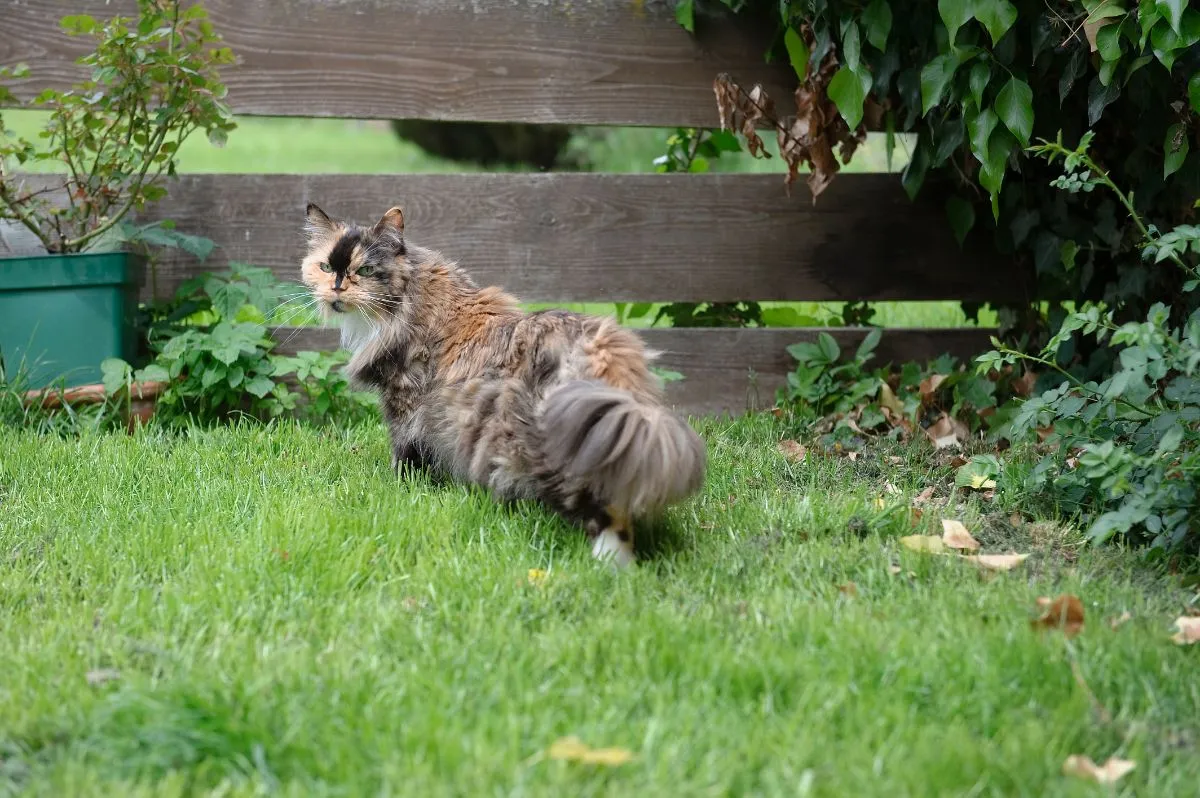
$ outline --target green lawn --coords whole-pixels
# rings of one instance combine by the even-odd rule
[[[994,503],[957,494],[947,509],[927,508],[915,531],[936,532],[941,516],[962,519],[988,551],[1033,553],[1013,572],[983,575],[969,562],[905,550],[911,496],[930,484],[946,497],[951,468],[924,448],[876,449],[857,459],[813,457],[793,465],[776,453],[784,423],[766,417],[699,423],[710,445],[711,467],[704,495],[670,513],[638,568],[619,574],[593,563],[580,536],[534,506],[498,507],[477,491],[397,480],[390,472],[383,430],[377,425],[316,430],[287,425],[60,439],[0,429],[0,795],[445,795],[1082,796],[1114,794],[1059,773],[1068,754],[1135,759],[1117,795],[1200,795],[1198,648],[1179,648],[1169,641],[1171,621],[1185,609],[1189,593],[1129,552],[1079,547],[1072,533],[1049,523],[1013,523],[1005,476]],[[1037,596],[1075,592],[1086,604],[1087,625],[1074,641],[1029,628]],[[617,768],[553,761],[541,756],[556,739],[572,735],[591,745],[627,748],[636,759]],[[1072,664],[1110,717],[1102,719],[1072,671]],[[1113,630],[1106,620],[1127,611],[1133,619]],[[543,584],[529,584],[530,568],[549,572]]]

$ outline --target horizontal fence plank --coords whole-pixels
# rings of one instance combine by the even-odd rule
[[[746,329],[652,328],[639,331],[649,346],[663,353],[657,365],[683,373],[685,379],[667,384],[668,400],[682,411],[693,415],[740,414],[748,410],[762,410],[774,406],[777,389],[785,384],[786,375],[795,365],[785,348],[794,343],[815,341],[820,332],[827,332],[836,339],[844,351],[853,351],[868,333],[867,328],[750,328]],[[965,360],[988,349],[991,328],[943,328],[935,329],[895,328],[884,330],[872,365],[896,364],[913,360],[925,362],[947,353]],[[332,351],[339,347],[338,330],[329,328],[284,328],[274,331],[282,352],[291,353],[302,350]]]
[[[740,17],[734,24],[699,13],[695,38],[679,26],[674,17],[674,0],[403,0],[205,0],[213,23],[242,61],[224,72],[233,110],[247,115],[324,116],[381,119],[411,118],[548,123],[711,127],[719,123],[711,81],[722,70],[747,83],[762,82],[782,107],[796,81],[787,63],[765,64],[763,55],[771,40],[769,31],[751,31]],[[0,40],[0,66],[28,62],[34,75],[17,93],[28,97],[46,85],[67,85],[79,75],[73,63],[89,42],[61,34],[58,21],[64,14],[90,14],[102,19],[136,11],[135,0],[4,0]]]
[[[221,247],[204,267],[219,268],[228,260],[269,267],[288,280],[296,280],[303,247],[303,208],[311,200],[333,215],[372,224],[392,203],[404,207],[409,240],[439,250],[465,267],[481,284],[499,284],[525,301],[948,300],[986,301],[1021,300],[1030,296],[1031,276],[993,253],[959,250],[939,204],[922,199],[912,204],[894,175],[841,174],[813,206],[805,187],[785,196],[781,176],[737,174],[622,175],[560,174],[378,175],[189,175],[171,184],[169,197],[149,209],[156,217],[173,219],[181,232],[210,237]],[[160,295],[202,268],[186,255],[164,259],[158,274]],[[42,186],[47,177],[30,178],[30,187]]]

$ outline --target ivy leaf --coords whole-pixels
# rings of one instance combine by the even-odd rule
[[[953,47],[958,30],[974,16],[972,0],[938,0],[938,10],[943,22],[947,28],[949,44]]]
[[[1200,114],[1200,71],[1197,71],[1189,78],[1188,89],[1189,100],[1193,111]]]
[[[923,183],[930,161],[930,144],[926,138],[921,137],[906,168],[903,173],[901,179],[902,185],[911,200],[915,200]]]
[[[987,30],[995,46],[1016,21],[1018,14],[1016,7],[1008,0],[983,0],[975,5],[974,16]]]
[[[853,72],[858,72],[861,60],[861,35],[857,24],[852,21],[843,26],[842,55],[846,66]]]
[[[867,73],[857,74],[846,66],[842,66],[828,84],[827,94],[833,101],[850,129],[855,131],[861,122],[864,111],[863,105],[871,84],[871,76]]]
[[[1155,0],[1155,7],[1168,21],[1172,29],[1177,33],[1181,33],[1181,21],[1184,9],[1187,4],[1187,0]]]
[[[1013,76],[1000,92],[995,103],[997,114],[1007,127],[1024,147],[1028,146],[1033,126],[1032,90],[1028,84]]]
[[[1008,157],[1012,150],[1013,144],[1013,138],[1001,128],[997,127],[988,140],[988,150],[987,159],[981,163],[982,168],[979,173],[979,180],[981,185],[988,190],[992,202],[993,218],[998,221],[999,214],[998,197],[1000,189],[1003,183]]]
[[[961,248],[968,233],[975,223],[975,213],[973,205],[962,197],[952,196],[946,202],[946,213],[955,237]]]
[[[789,58],[799,80],[802,81],[806,78],[810,56],[809,50],[803,39],[794,28],[789,27],[784,36],[784,42]]]
[[[940,102],[947,87],[951,82],[960,63],[958,57],[953,54],[944,54],[935,58],[921,69],[920,83],[922,103],[922,114],[927,115],[931,109]]]
[[[977,108],[983,108],[983,96],[990,77],[990,63],[980,60],[973,65],[969,74],[969,84],[973,99]]]
[[[998,123],[998,118],[995,112],[989,108],[979,112],[973,117],[968,118],[968,132],[970,139],[972,151],[981,164],[985,164],[989,157],[989,141],[992,133]]]
[[[876,48],[882,52],[886,50],[887,40],[891,29],[893,18],[891,9],[887,0],[873,0],[862,13],[861,22],[865,27],[867,40]]]
[[[675,16],[678,23],[690,33],[694,33],[694,0],[679,0],[675,8]]]
[[[1107,62],[1118,61],[1122,54],[1120,43],[1121,39],[1120,32],[1121,25],[1111,24],[1100,29],[1096,36],[1097,50],[1103,60]]]
[[[1164,178],[1168,177],[1183,166],[1189,151],[1189,143],[1183,123],[1177,123],[1168,128],[1164,143]]]

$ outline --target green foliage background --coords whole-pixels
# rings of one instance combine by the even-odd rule
[[[1155,229],[1167,229],[1191,220],[1200,190],[1200,161],[1194,153],[1200,95],[1200,11],[1185,0],[1073,0],[974,0],[838,2],[834,0],[685,0],[677,4],[677,18],[689,31],[717,21],[708,11],[719,5],[774,23],[778,32],[767,58],[790,62],[801,77],[833,51],[841,64],[826,90],[848,124],[859,125],[868,94],[884,106],[887,133],[914,132],[918,142],[901,179],[911,197],[923,191],[946,192],[947,218],[960,238],[989,236],[994,246],[1037,275],[1029,298],[1100,301],[1118,308],[1119,317],[1142,318],[1154,301],[1179,299],[1182,276],[1177,270],[1147,266],[1140,257],[1141,237],[1122,207],[1107,192],[1064,193],[1049,185],[1059,172],[1023,152],[1032,143],[1060,135],[1071,147],[1090,129],[1096,133],[1090,150],[1114,182],[1129,189],[1138,212]],[[1023,347],[1041,347],[1068,312],[1057,300],[1048,313],[1031,302],[1001,308],[1000,319],[1005,338]],[[1105,349],[1086,348],[1074,337],[1063,344],[1062,360],[1088,372],[1109,369],[1113,358]],[[1174,304],[1175,318],[1187,318],[1191,300]],[[809,49],[799,32],[811,29],[814,46]],[[750,84],[753,75],[733,76]]]

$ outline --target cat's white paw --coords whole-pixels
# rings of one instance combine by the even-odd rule
[[[601,560],[607,560],[621,568],[628,567],[634,563],[635,558],[631,542],[621,540],[616,531],[609,529],[604,529],[594,540],[592,552],[594,557]]]

